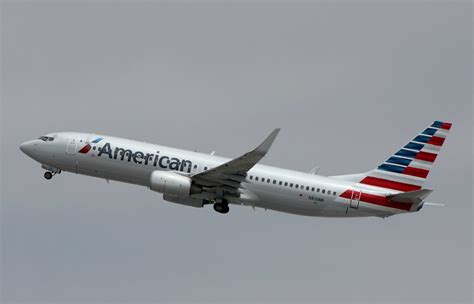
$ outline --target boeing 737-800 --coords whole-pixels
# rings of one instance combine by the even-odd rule
[[[422,187],[452,125],[446,122],[436,121],[374,169],[365,173],[335,176],[322,176],[258,164],[268,151],[279,131],[275,129],[258,147],[234,159],[229,159],[206,154],[109,136],[88,133],[62,132],[48,134],[21,144],[20,149],[30,157],[40,163],[45,170],[44,177],[49,180],[53,175],[65,171],[145,186],[164,195],[163,200],[194,207],[202,207],[211,203],[216,212],[229,213],[229,204],[256,207],[307,216],[338,217],[361,217],[368,216],[387,217],[395,214],[419,211],[424,206],[426,197],[433,191]]]

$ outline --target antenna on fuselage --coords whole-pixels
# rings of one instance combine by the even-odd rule
[[[312,169],[311,170],[309,173],[313,175],[315,175],[319,172],[320,168],[321,167],[317,166]]]

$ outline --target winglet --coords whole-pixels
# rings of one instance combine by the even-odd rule
[[[273,143],[280,130],[280,128],[277,128],[273,130],[267,137],[254,151],[262,155],[265,155],[268,151]]]

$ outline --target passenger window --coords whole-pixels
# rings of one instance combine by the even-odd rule
[[[267,179],[267,183],[270,183],[270,179]]]
[[[273,180],[273,184],[276,184],[276,180]]]
[[[323,188],[322,193],[325,194],[325,189],[324,190]]]
[[[333,195],[336,196],[336,192],[334,190]]]
[[[320,192],[320,188],[317,188],[317,192]]]
[[[208,167],[206,165],[204,168],[204,171],[207,171],[208,169]]]
[[[96,146],[95,147],[94,145],[93,150],[96,150]]]
[[[298,190],[299,186],[298,184],[297,184],[295,184],[295,188],[297,188]]]
[[[255,177],[255,180],[258,181],[260,179],[257,177]]]
[[[301,189],[304,190],[304,185],[301,185]]]
[[[315,190],[314,186],[313,188],[312,186],[311,191],[314,192]]]
[[[282,181],[279,181],[279,185],[282,185]]]
[[[288,182],[286,182],[285,181],[284,186],[288,186]]]
[[[293,183],[290,183],[290,187],[293,187]]]
[[[253,178],[252,174],[251,176],[250,174],[250,180],[254,179]]]
[[[306,190],[309,191],[309,186],[308,187],[307,185]]]
[[[195,163],[194,168],[195,169],[197,169],[197,165]]]

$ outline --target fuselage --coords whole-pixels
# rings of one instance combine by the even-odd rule
[[[117,181],[150,187],[150,177],[153,171],[175,171],[188,176],[211,169],[229,161],[231,159],[202,153],[109,136],[89,133],[61,132],[49,134],[42,139],[37,139],[23,143],[20,148],[26,154],[41,164],[64,171]],[[249,206],[308,216],[339,217],[352,217],[373,216],[384,217],[399,213],[405,213],[415,210],[404,210],[389,205],[375,204],[361,200],[361,192],[376,196],[387,195],[387,191],[369,185],[361,189],[357,182],[332,177],[328,177],[263,165],[256,164],[247,174],[242,184],[240,196],[229,198],[229,204]],[[349,192],[354,194],[349,197],[342,195]]]

